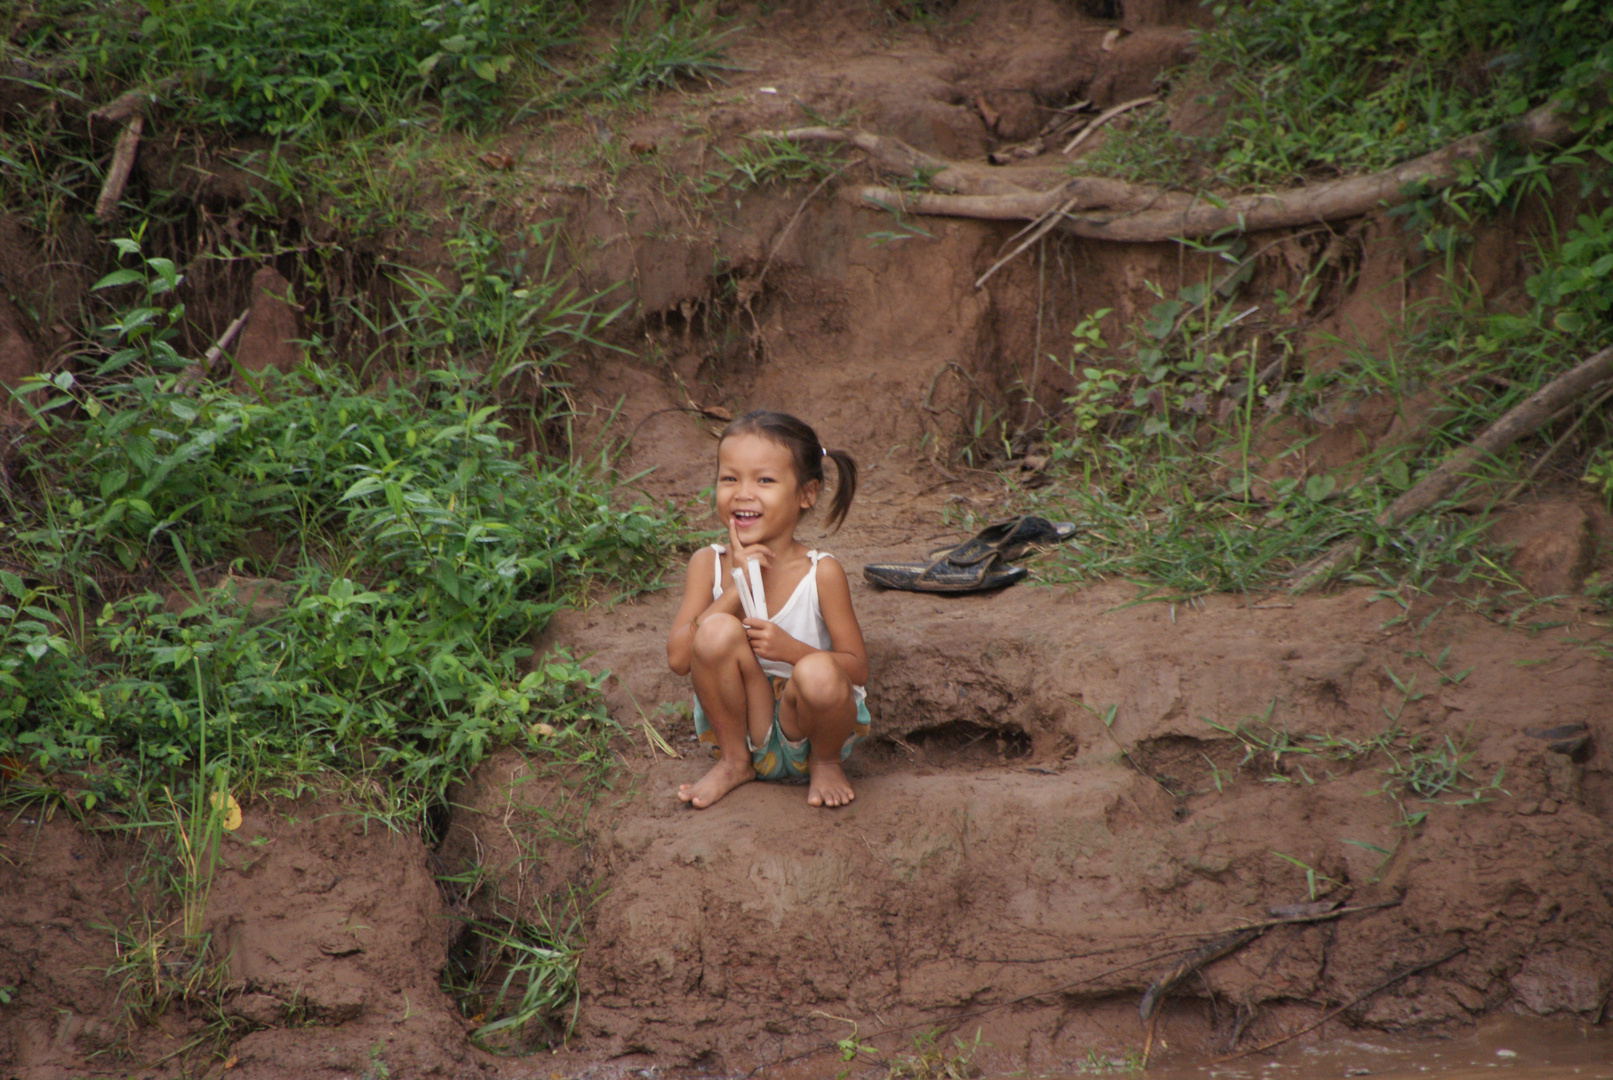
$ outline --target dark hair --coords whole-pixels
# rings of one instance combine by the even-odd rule
[[[813,429],[803,421],[789,414],[763,410],[754,410],[737,417],[724,428],[719,440],[742,434],[757,434],[790,450],[798,483],[804,486],[809,480],[825,485],[824,459],[832,460],[836,466],[837,482],[824,524],[833,531],[842,523],[856,491],[858,471],[855,460],[845,451],[825,449]]]

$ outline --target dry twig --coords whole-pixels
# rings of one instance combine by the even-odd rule
[[[1131,110],[1159,100],[1159,95],[1155,94],[1126,101],[1105,111],[1084,127],[1060,153],[1067,156],[1095,131],[1110,121]]]

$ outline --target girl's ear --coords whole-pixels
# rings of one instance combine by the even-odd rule
[[[801,510],[807,510],[813,507],[818,496],[820,487],[820,482],[816,480],[810,480],[801,487],[799,505]]]

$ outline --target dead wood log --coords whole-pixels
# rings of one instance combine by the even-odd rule
[[[95,218],[102,223],[110,222],[116,216],[117,208],[131,172],[143,127],[143,118],[137,114],[128,119],[116,142],[111,163],[96,203]]]
[[[898,202],[887,188],[865,188],[857,193],[858,199],[900,206],[915,213],[999,220],[1035,219],[1061,206],[1079,191],[1083,194],[1061,218],[1059,228],[1082,237],[1128,242],[1155,242],[1204,236],[1226,231],[1250,232],[1341,220],[1399,204],[1455,183],[1464,164],[1485,157],[1504,138],[1526,148],[1561,143],[1571,135],[1571,119],[1549,104],[1532,111],[1510,124],[1468,136],[1443,148],[1373,175],[1344,178],[1285,191],[1227,198],[1191,194],[1095,178],[1077,178],[1058,188],[1036,193],[1006,179],[997,181],[1014,189],[997,192],[980,187],[978,174],[954,165],[937,176],[949,177],[943,194],[905,194]],[[885,146],[875,158],[880,165],[895,165],[900,160]],[[835,129],[807,129],[830,133]]]
[[[1389,505],[1376,519],[1380,526],[1392,527],[1439,502],[1460,484],[1468,470],[1483,458],[1491,457],[1544,424],[1563,408],[1613,378],[1613,346],[1597,353],[1560,375],[1505,414],[1470,443],[1447,456],[1443,462]],[[1354,559],[1361,549],[1363,540],[1358,536],[1338,542],[1323,555],[1294,572],[1291,592],[1302,592],[1330,577],[1339,567]]]
[[[1082,237],[1129,242],[1153,242],[1176,238],[1195,238],[1230,231],[1242,233],[1342,220],[1400,204],[1456,183],[1463,164],[1485,158],[1504,137],[1526,148],[1561,143],[1572,134],[1570,118],[1549,104],[1530,112],[1516,122],[1465,137],[1448,146],[1379,173],[1305,186],[1294,190],[1212,201],[1175,192],[1159,200],[1168,205],[1124,215],[1072,214],[1064,221],[1063,228]]]
[[[854,196],[859,202],[920,214],[977,218],[991,220],[1035,220],[1067,206],[1065,213],[1098,208],[1111,209],[1142,208],[1159,193],[1129,183],[1103,178],[1079,177],[1051,190],[1035,191],[1023,189],[1003,194],[976,193],[950,194],[905,191],[883,186],[866,186],[855,190]]]
[[[94,122],[110,125],[120,125],[137,116],[143,117],[153,96],[150,90],[142,88],[125,92],[108,103],[97,108],[88,114],[88,119]]]

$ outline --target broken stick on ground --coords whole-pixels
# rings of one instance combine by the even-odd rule
[[[121,199],[131,172],[143,127],[142,116],[136,115],[128,119],[116,142],[111,164],[96,203],[95,218],[102,223],[110,222],[116,216],[118,204]]]

